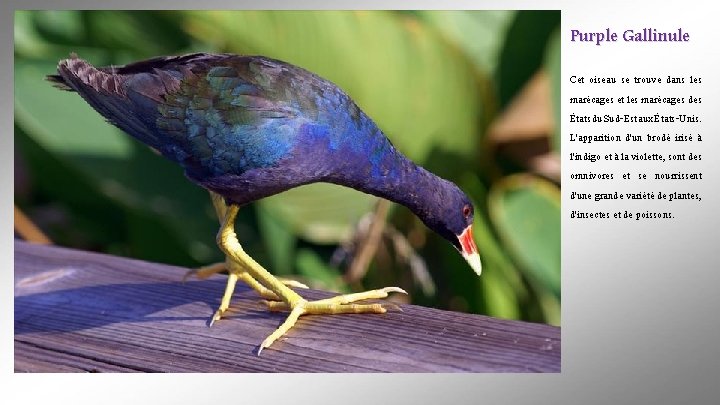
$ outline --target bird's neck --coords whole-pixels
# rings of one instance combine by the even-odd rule
[[[433,205],[437,200],[442,198],[443,192],[444,180],[412,162],[395,149],[383,136],[382,141],[387,142],[386,149],[380,158],[364,157],[363,163],[357,164],[345,171],[337,172],[328,181],[351,187],[360,191],[384,198],[405,206],[422,219],[432,215],[431,210]]]

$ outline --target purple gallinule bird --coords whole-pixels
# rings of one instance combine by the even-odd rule
[[[221,224],[216,243],[226,255],[229,278],[220,306],[210,322],[219,320],[227,309],[237,280],[246,282],[263,296],[269,309],[291,312],[285,322],[261,343],[258,354],[290,329],[302,314],[385,313],[383,304],[355,303],[362,300],[384,298],[391,292],[404,292],[401,288],[391,287],[308,302],[290,288],[303,285],[276,278],[243,251],[234,231],[234,221],[241,206],[301,185],[317,182],[335,183],[391,200],[407,207],[431,229],[452,243],[479,276],[481,263],[472,234],[473,208],[468,197],[454,184],[431,173],[404,157],[369,117],[336,85],[302,68],[266,57],[198,53],[181,56],[159,57],[122,66],[97,68],[74,55],[59,62],[57,74],[47,77],[59,87],[76,92],[111,123],[183,167],[187,178],[210,191]]]

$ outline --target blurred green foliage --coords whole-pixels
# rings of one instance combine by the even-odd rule
[[[16,203],[59,244],[187,266],[198,266],[223,259],[213,242],[218,223],[206,192],[185,179],[180,168],[159,157],[106,122],[77,95],[55,89],[42,79],[54,71],[57,61],[74,52],[96,65],[117,65],[152,56],[200,51],[266,55],[302,66],[338,84],[369,114],[402,152],[434,172],[459,184],[476,204],[475,235],[484,262],[484,275],[478,279],[450,244],[428,231],[406,208],[393,206],[387,218],[390,237],[382,238],[367,272],[359,280],[343,281],[343,274],[353,257],[352,240],[358,240],[357,222],[375,207],[377,198],[353,190],[323,183],[302,187],[261,201],[241,211],[237,225],[238,236],[248,252],[276,274],[293,275],[316,287],[344,291],[398,285],[410,291],[413,303],[443,308],[560,324],[560,246],[559,185],[516,169],[508,169],[484,152],[487,127],[536,71],[546,70],[551,78],[554,110],[559,114],[559,12],[465,11],[180,11],[20,11],[15,14],[15,93]],[[423,268],[416,259],[423,258],[429,278],[436,288],[422,288]],[[552,144],[559,147],[557,129]]]

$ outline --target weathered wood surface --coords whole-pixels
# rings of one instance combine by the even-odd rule
[[[16,372],[89,371],[114,372],[554,372],[560,371],[560,329],[555,327],[438,310],[411,305],[402,305],[403,312],[392,312],[382,315],[303,316],[291,332],[257,357],[257,345],[283,321],[284,314],[267,312],[258,303],[258,296],[247,287],[238,285],[229,316],[208,329],[208,319],[216,308],[223,290],[225,277],[219,274],[207,280],[180,281],[187,269],[62,248],[36,245],[15,241],[15,295],[14,304],[15,368]],[[315,299],[331,295],[321,291],[301,291],[304,296]]]

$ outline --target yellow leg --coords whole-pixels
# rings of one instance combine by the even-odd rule
[[[262,297],[271,300],[276,300],[279,298],[273,292],[266,288],[246,272],[239,273],[233,272],[229,272],[228,279],[223,297],[222,297],[220,306],[211,319],[209,326],[213,326],[214,322],[220,320],[229,307],[230,302],[238,279],[247,283],[254,289],[259,292]]]
[[[229,308],[230,301],[238,278],[238,274],[230,273],[228,277],[228,281],[226,287],[225,292],[221,300],[220,306],[213,316],[210,322],[211,327],[215,321],[220,320],[225,311]]]
[[[246,283],[260,294],[263,298],[276,300],[279,298],[275,294],[257,281],[244,270],[237,270],[234,267],[239,267],[236,263],[235,266],[229,267],[232,269],[229,272],[228,279],[223,297],[222,297],[220,306],[211,319],[209,326],[213,326],[214,322],[220,320],[229,307],[229,306],[237,281],[240,280]],[[233,263],[228,261],[231,265]]]
[[[234,231],[234,224],[239,207],[232,205],[227,207],[226,214],[217,237],[218,244],[230,261],[241,266],[252,279],[272,292],[272,293],[280,299],[267,302],[268,307],[272,310],[291,310],[288,318],[270,335],[262,342],[258,350],[258,355],[280,337],[293,327],[300,316],[306,314],[374,313],[386,313],[386,308],[381,304],[351,304],[360,300],[386,298],[390,292],[406,293],[398,287],[391,287],[359,293],[343,295],[327,299],[309,302],[292,290],[262,267],[243,250]]]
[[[226,261],[209,265],[188,271],[183,278],[184,282],[190,275],[201,279],[205,279],[215,274],[226,271],[230,274],[226,288],[220,307],[213,316],[210,325],[221,318],[224,313],[228,308],[237,280],[244,282],[257,292],[262,298],[273,300],[279,300],[278,296],[251,276],[244,268],[241,264],[226,256]],[[217,216],[221,224],[226,216],[228,209],[223,197],[215,193],[210,192],[211,199]],[[280,282],[289,287],[296,288],[309,288],[308,286],[295,280],[285,279],[278,279]]]

